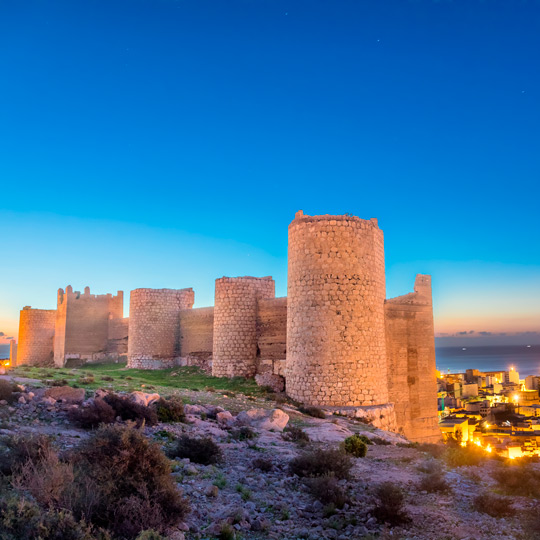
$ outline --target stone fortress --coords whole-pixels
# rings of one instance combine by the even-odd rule
[[[181,365],[196,365],[220,377],[255,377],[258,383],[283,390],[294,400],[351,416],[368,418],[376,426],[400,432],[415,442],[436,442],[440,440],[437,418],[434,330],[430,276],[417,275],[413,293],[385,300],[384,238],[376,219],[365,220],[349,215],[308,216],[299,211],[289,226],[288,282],[287,297],[275,298],[275,281],[270,277],[225,277],[215,280],[215,307],[194,308],[194,289],[136,289],[130,293],[130,318],[123,318],[123,294],[91,295],[87,287],[82,295],[69,287],[58,291],[57,310],[39,310],[26,307],[21,311],[17,364],[53,364],[57,366],[117,359],[127,356],[128,368],[161,369]]]

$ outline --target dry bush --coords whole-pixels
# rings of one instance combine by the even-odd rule
[[[335,476],[331,475],[326,475],[313,478],[306,478],[304,482],[312,496],[324,504],[332,504],[337,508],[342,508],[347,501],[346,495]]]
[[[349,455],[340,450],[331,449],[327,450],[321,449],[317,449],[311,451],[305,452],[290,461],[289,466],[289,470],[290,474],[302,477],[316,477],[328,475],[332,475],[340,479],[345,479],[349,477],[350,470],[352,466],[352,461]]]
[[[515,509],[508,498],[499,496],[486,492],[485,492],[478,495],[473,501],[473,507],[476,511],[484,513],[497,518],[512,516],[516,513]]]
[[[242,426],[232,430],[231,433],[231,437],[236,440],[243,441],[247,440],[251,440],[258,437],[258,435],[251,427],[247,426]]]
[[[11,383],[8,381],[2,379],[0,382],[0,400],[4,400],[10,403],[14,402],[17,398],[13,393],[19,391],[15,384]]]
[[[188,513],[188,502],[179,494],[170,472],[170,463],[156,444],[150,443],[139,431],[115,425],[102,427],[83,443],[73,455],[74,465],[78,473],[78,493],[82,500],[73,501],[76,516],[83,513],[82,504],[87,502],[89,496],[95,495],[94,504],[90,518],[95,525],[108,528],[113,534],[122,538],[133,538],[142,531],[153,528],[158,532],[162,532],[178,523]],[[89,489],[97,490],[95,494],[84,493]]]
[[[417,487],[422,491],[426,491],[430,493],[438,492],[447,493],[451,491],[451,487],[446,480],[442,471],[438,470],[423,475]]]
[[[101,424],[107,424],[114,423],[117,415],[114,409],[106,402],[102,399],[95,399],[86,406],[74,408],[69,411],[68,416],[72,422],[84,429],[92,429],[97,427]]]
[[[376,487],[375,491],[376,505],[373,510],[373,514],[380,523],[387,523],[391,525],[398,525],[410,522],[410,519],[404,508],[404,494],[401,488],[391,482],[384,482]]]
[[[88,376],[84,377],[80,377],[77,382],[82,385],[92,384],[95,382],[95,378],[92,376]]]
[[[145,406],[135,402],[129,396],[121,396],[116,394],[110,393],[103,398],[104,401],[114,409],[116,416],[119,416],[122,420],[127,421],[127,420],[134,421],[138,427],[144,424],[150,426],[157,424],[158,420],[157,414],[154,408]]]
[[[367,452],[367,445],[360,435],[354,434],[344,440],[341,446],[344,451],[348,454],[352,455],[358,458],[362,458],[366,456]],[[366,438],[365,436],[362,437]]]
[[[137,536],[136,540],[167,540],[167,538],[152,530],[147,530],[142,532]]]
[[[49,447],[36,459],[29,459],[17,468],[12,477],[12,484],[17,492],[30,494],[37,503],[43,507],[58,509],[66,507],[66,495],[74,481],[74,471],[71,463],[61,462],[56,451]]]
[[[0,456],[0,472],[7,475],[11,474],[28,461],[38,462],[51,450],[51,442],[49,438],[43,435],[16,435],[11,437],[7,437],[2,440],[2,450]]]
[[[78,521],[67,511],[43,510],[34,503],[24,499],[11,497],[0,499],[0,539],[6,540],[110,540],[110,536],[106,532],[94,529],[83,521]]]
[[[326,413],[321,409],[317,407],[313,406],[301,406],[298,410],[304,414],[317,418],[324,419],[326,418]]]
[[[475,466],[485,462],[489,455],[481,448],[475,445],[473,445],[462,447],[458,445],[453,446],[447,446],[444,456],[449,466],[453,467],[466,466]]]
[[[258,469],[262,471],[263,472],[269,472],[273,470],[274,466],[271,460],[266,458],[258,457],[260,458],[255,458],[252,462],[252,466],[254,469]]]
[[[172,397],[168,399],[160,398],[158,402],[155,405],[158,421],[166,423],[171,423],[184,422],[185,420],[184,405],[181,399],[177,397]]]
[[[172,458],[188,458],[193,462],[205,465],[215,464],[220,462],[224,459],[220,448],[210,437],[196,438],[189,437],[188,435],[182,435],[168,450],[168,456]]]
[[[414,446],[420,451],[430,454],[434,458],[441,458],[445,453],[447,448],[444,444],[422,443],[418,443]]]
[[[305,445],[305,444],[310,441],[309,435],[305,431],[298,427],[294,426],[288,426],[283,429],[282,436],[283,440],[291,442],[295,442],[301,445]]]
[[[540,471],[528,464],[526,465],[502,466],[496,469],[492,475],[504,492],[509,495],[527,496],[536,498],[540,497]]]

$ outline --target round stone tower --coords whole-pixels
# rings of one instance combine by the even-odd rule
[[[363,220],[354,216],[308,216],[299,211],[289,226],[287,340],[287,394],[294,399],[307,404],[323,406],[368,406],[386,404],[388,400],[384,310],[385,290],[384,246],[383,235],[375,219]]]
[[[224,277],[216,280],[215,295],[212,376],[231,377],[238,376],[251,377],[255,375],[257,355],[257,331],[256,324],[258,299],[275,298],[275,281],[270,277],[257,278],[253,277]]]
[[[142,369],[156,369],[172,367],[179,352],[179,311],[192,308],[194,301],[194,292],[192,288],[178,290],[170,289],[153,289],[144,288],[130,291],[130,305],[128,339],[128,367]]]
[[[31,365],[35,366],[52,364],[54,360],[53,347],[55,331],[56,310],[33,309],[27,305],[20,312],[19,335],[17,357],[17,365]]]

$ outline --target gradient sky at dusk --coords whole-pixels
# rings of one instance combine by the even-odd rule
[[[388,297],[410,292],[416,272],[433,275],[436,329],[443,345],[460,341],[540,343],[540,1],[317,0],[183,0],[35,1],[5,0],[0,3],[0,221],[3,245],[0,267],[0,340],[17,333],[18,311],[25,305],[54,309],[57,289],[71,283],[76,291],[89,285],[96,294],[143,287],[195,287],[197,306],[213,304],[214,279],[223,275],[274,275],[278,295],[286,295],[287,226],[299,208],[308,214],[351,213],[364,218],[377,217],[385,235]]]

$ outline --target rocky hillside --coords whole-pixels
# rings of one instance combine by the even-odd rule
[[[182,392],[185,416],[178,422],[117,420],[140,430],[148,440],[156,443],[172,458],[171,476],[191,508],[182,521],[162,534],[175,540],[202,538],[349,539],[376,538],[445,539],[539,538],[533,514],[540,488],[524,490],[509,481],[509,477],[540,479],[538,464],[510,465],[483,457],[466,449],[414,445],[399,436],[347,418],[332,416],[317,418],[319,410],[301,410],[296,406],[262,397],[228,396],[225,391]],[[0,434],[5,438],[27,434],[44,434],[51,437],[61,453],[75,449],[95,431],[80,428],[75,411],[85,410],[108,394],[108,390],[87,390],[65,386],[45,386],[36,380],[19,379],[14,393],[0,404]],[[149,409],[155,406],[161,395],[140,391],[129,394],[129,399]],[[204,441],[195,453],[180,449],[179,441]],[[357,444],[343,451],[343,442],[355,435]]]

